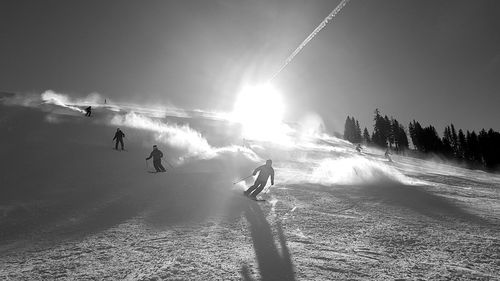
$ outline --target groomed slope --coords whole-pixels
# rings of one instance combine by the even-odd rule
[[[242,142],[236,130],[229,130],[227,124],[199,119],[190,120],[177,117],[168,122],[188,124],[200,131],[210,145],[219,145],[207,154],[191,154],[191,144],[174,145],[156,131],[124,126],[126,152],[115,151],[111,140],[116,129],[114,112],[103,109],[94,111],[94,117],[87,118],[66,109],[44,110],[14,106],[0,106],[0,148],[1,164],[0,213],[0,279],[19,280],[29,279],[172,280],[367,280],[410,279],[498,280],[500,254],[500,196],[498,192],[499,176],[397,156],[394,163],[387,163],[380,151],[368,149],[359,155],[349,143],[330,137],[298,139],[292,144],[283,145],[253,141]],[[252,183],[252,178],[234,186],[232,182],[247,175],[266,158],[273,158],[276,171],[276,185],[261,196],[268,201],[257,203],[241,196],[241,191]],[[154,143],[158,144],[172,165],[165,174],[150,174],[145,159]],[[206,146],[199,138],[193,138],[195,144]]]

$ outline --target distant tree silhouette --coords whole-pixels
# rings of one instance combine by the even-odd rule
[[[413,122],[409,124],[409,128],[410,136],[412,140],[414,147],[419,151],[424,151],[424,148],[422,143],[421,143],[423,135],[423,129],[420,124],[420,123],[413,120]]]
[[[470,160],[473,162],[478,163],[482,163],[482,159],[480,149],[477,135],[474,130],[472,132],[469,139],[467,139],[468,146],[470,151],[470,156],[471,156]]]
[[[441,150],[443,146],[441,139],[440,139],[436,130],[432,125],[428,125],[430,126],[423,128],[422,139],[424,152],[430,152],[439,153]]]
[[[385,148],[387,147],[387,130],[388,126],[385,124],[385,120],[380,114],[379,108],[375,110],[374,123],[375,121],[373,133],[371,138],[373,143],[378,146]]]
[[[360,143],[362,142],[362,138],[361,129],[358,120],[355,121],[355,125],[354,142],[356,143]],[[354,118],[353,119],[354,121]]]
[[[453,142],[452,137],[452,131],[450,127],[448,125],[444,130],[442,141],[443,146],[442,147],[442,152],[446,157],[450,158],[454,156]]]
[[[458,138],[457,133],[453,124],[450,125],[451,131],[451,144],[453,151],[454,156],[457,157],[458,153]]]
[[[404,126],[399,123],[396,119],[391,116],[390,120],[386,114],[383,118],[378,109],[376,109],[374,113],[374,130],[371,139],[372,143],[380,147],[386,148],[388,144],[390,148],[394,147],[396,151],[408,149],[409,145],[408,137]]]
[[[403,125],[402,125],[395,119],[393,119],[392,127],[393,129],[394,140],[397,152],[398,151],[400,151],[405,150],[409,148],[409,143],[407,135],[406,130]]]
[[[433,153],[457,162],[473,167],[477,167],[481,166],[487,169],[500,169],[500,132],[497,132],[492,129],[482,129],[477,135],[475,131],[466,131],[466,133],[461,129],[456,130],[454,124],[450,124],[444,128],[443,137],[441,138],[434,126],[430,125],[426,127],[422,127],[420,123],[414,120],[408,124],[408,134],[404,126],[393,117],[389,119],[387,115],[382,116],[378,107],[374,112],[374,122],[373,131],[371,137],[366,126],[361,134],[359,122],[352,117],[347,116],[345,127],[344,138],[352,142],[357,143],[362,141],[384,148],[388,147],[393,148],[397,151],[405,150],[409,148],[409,144],[408,135],[409,134],[415,150],[424,153]]]
[[[348,115],[345,122],[344,131],[344,139],[350,141],[350,142],[354,142],[355,127],[354,118],[351,119],[350,115],[349,117]]]
[[[344,128],[344,139],[349,141],[353,143],[360,143],[362,140],[361,130],[359,125],[359,121],[355,120],[355,118],[353,117],[347,116]]]
[[[479,150],[481,154],[484,165],[489,168],[495,168],[499,166],[500,162],[500,147],[499,149],[500,141],[500,133],[496,132],[491,129],[487,131],[483,128],[478,135],[478,142]]]
[[[370,134],[369,133],[366,127],[365,126],[363,133],[363,140],[366,144],[370,144],[371,142]]]
[[[462,129],[459,129],[458,136],[458,150],[457,159],[460,159],[458,160],[463,161],[465,158],[465,153],[467,145],[466,140],[465,134],[463,133]]]

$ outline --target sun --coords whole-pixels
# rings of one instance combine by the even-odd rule
[[[249,139],[274,141],[278,141],[283,135],[283,124],[284,104],[280,94],[271,84],[263,84],[256,86],[245,86],[239,94],[234,106],[232,117],[233,120],[242,124],[243,133],[243,137]]]

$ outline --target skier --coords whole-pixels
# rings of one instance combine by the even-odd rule
[[[356,148],[355,148],[360,154],[362,149],[362,148],[360,144],[357,144]]]
[[[385,152],[385,157],[390,161],[388,162],[393,162],[390,156],[392,154],[389,150],[389,148],[387,148]]]
[[[115,146],[115,150],[118,150],[118,145],[120,142],[121,146],[121,150],[124,150],[124,144],[123,139],[125,136],[125,135],[118,127],[117,130],[114,136],[113,140],[116,140]]]
[[[255,169],[253,173],[254,177],[259,171],[259,175],[255,181],[253,186],[251,186],[248,190],[244,191],[244,195],[254,200],[256,200],[256,196],[262,191],[267,183],[269,176],[271,177],[271,185],[274,185],[274,170],[272,167],[272,160],[267,160],[265,165],[260,166]]]
[[[90,117],[91,115],[91,106],[89,106],[85,109],[86,113],[85,116]]]
[[[166,169],[162,166],[161,161],[162,156],[163,158],[163,154],[157,147],[157,145],[153,145],[153,150],[150,154],[150,156],[145,159],[148,160],[152,158],[153,158],[153,164],[156,171],[157,172],[166,172]]]

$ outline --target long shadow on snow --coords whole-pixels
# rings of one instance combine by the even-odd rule
[[[276,245],[272,228],[265,216],[259,204],[233,192],[225,213],[230,220],[234,220],[244,215],[248,223],[251,236],[260,274],[260,280],[266,281],[283,280],[295,281],[295,276],[293,264],[289,250],[286,243],[286,239],[280,222],[276,221],[275,225],[279,246]],[[242,265],[240,272],[243,280],[248,281],[254,280],[248,265]]]
[[[356,203],[363,203],[363,201],[378,201],[387,204],[412,210],[423,215],[438,219],[442,219],[445,217],[449,217],[487,226],[492,225],[492,223],[483,218],[469,212],[465,210],[457,204],[448,199],[425,190],[425,186],[410,186],[395,182],[386,181],[375,184],[353,186],[349,185],[319,186],[320,190],[327,192],[337,197]],[[303,185],[288,185],[292,188],[299,188],[303,189]]]

